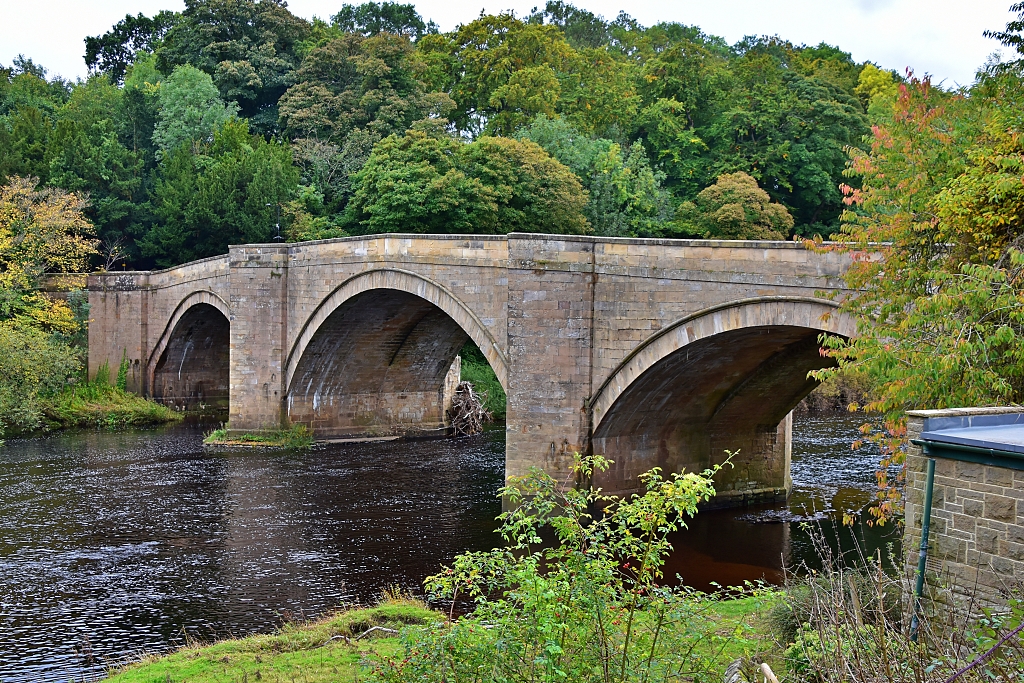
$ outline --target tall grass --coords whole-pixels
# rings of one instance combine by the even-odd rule
[[[42,409],[46,419],[55,427],[91,427],[120,428],[158,424],[181,420],[183,416],[176,411],[125,390],[126,361],[122,361],[116,386],[109,383],[110,371],[106,364],[100,367],[92,381],[73,384],[45,400]]]
[[[890,558],[899,570],[885,570],[881,557],[856,557],[852,567],[844,565],[820,539],[816,546],[824,564],[822,570],[788,582],[784,599],[773,608],[769,619],[785,652],[789,681],[836,683],[852,681],[867,683],[980,683],[984,681],[1024,681],[1024,607],[1012,596],[1001,607],[980,609],[974,600],[953,599],[953,586],[923,604],[917,625],[912,618],[916,607],[913,572],[904,570],[900,558]]]

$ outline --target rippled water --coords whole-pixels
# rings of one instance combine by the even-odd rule
[[[142,652],[166,650],[188,637],[207,639],[271,629],[290,617],[314,616],[345,602],[371,600],[386,583],[414,586],[461,550],[490,548],[500,503],[493,497],[503,478],[504,433],[499,430],[466,439],[324,446],[307,453],[203,453],[200,426],[180,426],[161,431],[74,434],[8,441],[0,451],[0,682],[95,680],[106,665]],[[758,578],[777,579],[782,563],[814,559],[807,533],[795,520],[814,519],[829,528],[834,510],[864,507],[874,490],[873,456],[848,451],[858,421],[843,417],[797,419],[794,432],[794,497],[787,507],[701,513],[679,539],[670,570],[696,586]],[[859,530],[862,542],[876,546],[886,539]]]

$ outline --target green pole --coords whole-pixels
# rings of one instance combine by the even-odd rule
[[[921,599],[923,595],[924,579],[925,575],[933,494],[933,487],[935,467],[935,458],[929,458],[927,466],[924,507],[922,518],[922,529],[915,592],[915,609],[911,627],[911,639],[916,642],[918,634],[919,622],[919,617],[921,610]]]

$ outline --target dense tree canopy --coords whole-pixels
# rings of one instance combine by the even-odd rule
[[[90,197],[83,214],[95,225],[104,264],[145,268],[214,254],[231,241],[261,238],[279,208],[290,238],[331,236],[373,230],[501,231],[540,230],[646,237],[827,235],[839,228],[847,150],[863,147],[871,125],[891,117],[900,78],[829,45],[799,46],[778,37],[748,38],[734,45],[694,27],[670,22],[645,27],[623,12],[611,21],[561,0],[551,0],[527,16],[481,14],[445,34],[410,5],[386,1],[343,6],[331,17],[308,20],[294,15],[283,0],[186,0],[183,11],[127,16],[104,34],[85,40],[90,79],[76,83],[48,78],[44,68],[23,57],[0,72],[0,177],[33,176],[45,184]],[[734,188],[745,219],[727,229],[693,213],[712,210],[706,198],[742,176],[749,191]],[[254,200],[240,200],[252,188]]]
[[[351,204],[355,232],[485,233],[510,232],[585,233],[589,227],[582,211],[588,197],[576,176],[535,143],[485,135],[470,144],[449,136],[433,122],[409,131],[403,136],[392,135],[380,142],[357,177],[358,188]]]

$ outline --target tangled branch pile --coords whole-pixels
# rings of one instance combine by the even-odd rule
[[[448,414],[449,422],[455,436],[470,435],[481,432],[483,428],[483,423],[492,420],[492,415],[485,408],[488,393],[484,392],[477,393],[472,383],[467,381],[462,381],[457,385]]]

